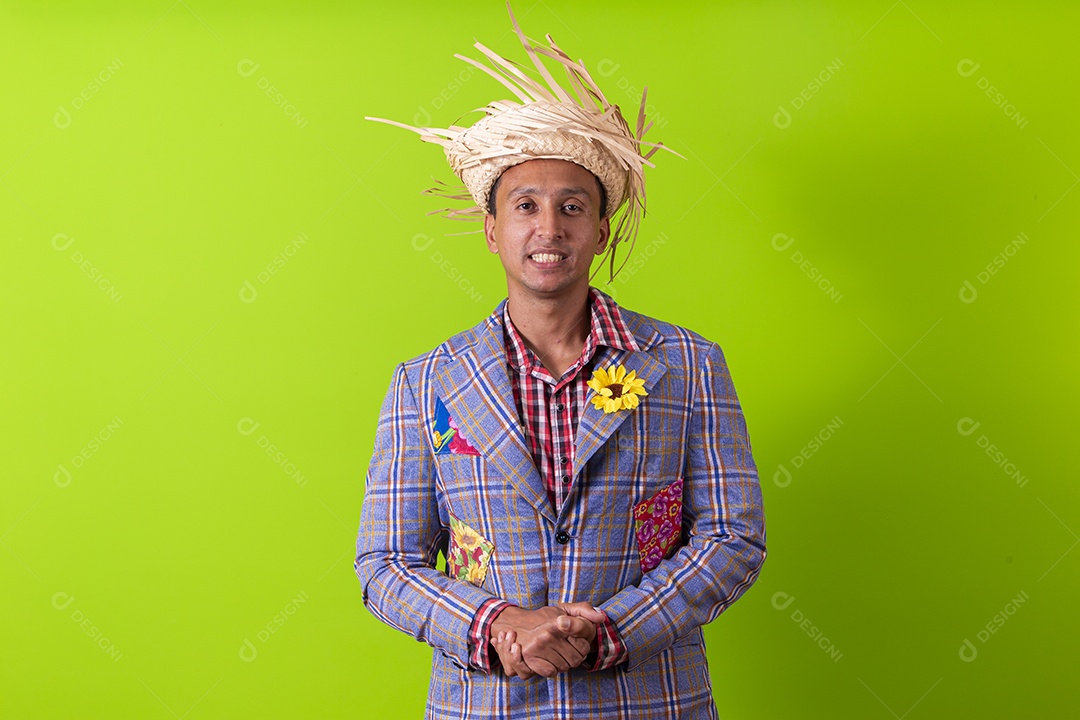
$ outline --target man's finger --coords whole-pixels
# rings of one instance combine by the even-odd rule
[[[497,653],[499,660],[505,674],[509,677],[514,677],[516,674],[510,655],[510,648],[513,640],[510,636],[514,634],[500,631],[496,635],[492,637],[491,645]]]
[[[596,625],[583,617],[576,617],[569,615],[565,615],[556,619],[555,626],[566,636],[571,636],[581,638],[591,642],[596,633]]]
[[[532,643],[523,646],[523,652],[530,667],[547,677],[552,677],[535,665],[532,658],[538,658],[552,665],[556,672],[563,672],[579,665],[585,656],[569,643],[554,626],[544,630],[537,635]]]
[[[579,661],[578,666],[589,653],[591,649],[591,643],[587,640],[583,638],[575,636],[570,636],[567,640],[578,652],[582,657],[582,661]]]
[[[521,646],[514,642],[510,649],[510,654],[511,662],[515,675],[523,679],[528,679],[536,675],[525,662],[523,658]]]
[[[554,664],[543,657],[535,656],[530,656],[524,659],[528,668],[536,674],[546,677],[553,677],[560,672]]]
[[[511,647],[509,651],[511,666],[514,671],[516,676],[523,679],[532,678],[535,674],[524,661],[522,650],[520,644],[514,643]]]
[[[588,653],[588,647],[589,643],[585,642],[584,646],[570,643],[568,638],[563,636],[557,630],[553,630],[548,634],[546,634],[544,640],[536,645],[534,650],[535,654],[546,659],[557,667],[559,672],[564,672],[581,664],[584,658]]]
[[[516,676],[515,668],[510,654],[510,650],[502,645],[499,645],[495,647],[498,654],[498,657],[504,673],[510,677]]]

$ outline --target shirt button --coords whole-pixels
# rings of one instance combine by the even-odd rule
[[[564,531],[559,531],[555,537],[556,541],[560,544],[565,544],[569,542],[570,536]]]
[[[564,408],[564,404],[560,403],[559,402],[556,406],[556,408],[558,411],[562,411]]]
[[[561,456],[559,461],[561,465],[566,465],[569,461],[568,457],[564,455],[565,456]]]
[[[562,482],[565,484],[569,484],[571,480],[570,476],[566,475],[565,474],[562,478]]]

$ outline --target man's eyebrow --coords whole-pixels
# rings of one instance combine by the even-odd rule
[[[559,189],[555,194],[563,197],[571,195],[576,195],[588,197],[588,191],[583,187],[576,186]],[[513,188],[507,195],[511,197],[523,195],[536,195],[543,194],[538,187],[529,187]]]

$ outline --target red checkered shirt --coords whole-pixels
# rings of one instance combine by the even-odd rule
[[[508,367],[516,404],[535,465],[545,485],[552,505],[558,512],[570,489],[574,474],[575,439],[581,410],[588,405],[589,388],[587,384],[595,367],[608,365],[615,349],[636,351],[638,347],[632,335],[623,322],[615,303],[590,287],[589,296],[591,327],[580,356],[558,379],[554,378],[523,340],[509,317],[508,304],[504,304],[502,318]],[[489,674],[499,666],[498,655],[489,651],[492,624],[500,612],[511,604],[499,598],[492,598],[483,603],[474,617],[469,633],[471,665]],[[607,619],[597,626],[597,653],[586,659],[585,664],[592,671],[608,669],[626,661],[626,649],[613,622]]]

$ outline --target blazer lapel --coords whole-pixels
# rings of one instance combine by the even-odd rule
[[[452,348],[453,358],[442,365],[436,373],[435,392],[442,400],[467,439],[490,465],[492,477],[506,479],[540,514],[555,523],[555,515],[521,428],[507,367],[501,318],[503,309],[501,303],[495,313],[477,328],[474,342],[465,347]]]
[[[630,414],[639,410],[621,410],[611,413],[606,413],[594,407],[587,399],[582,405],[575,445],[575,476],[621,425]],[[643,378],[645,391],[651,393],[668,368],[656,359],[648,352],[643,349],[636,351],[618,351],[612,363],[624,365],[628,371],[635,370],[638,377]],[[638,337],[639,347],[649,347],[652,343],[644,344]],[[649,396],[639,398],[643,404],[649,402]],[[589,397],[594,394],[590,390]]]

